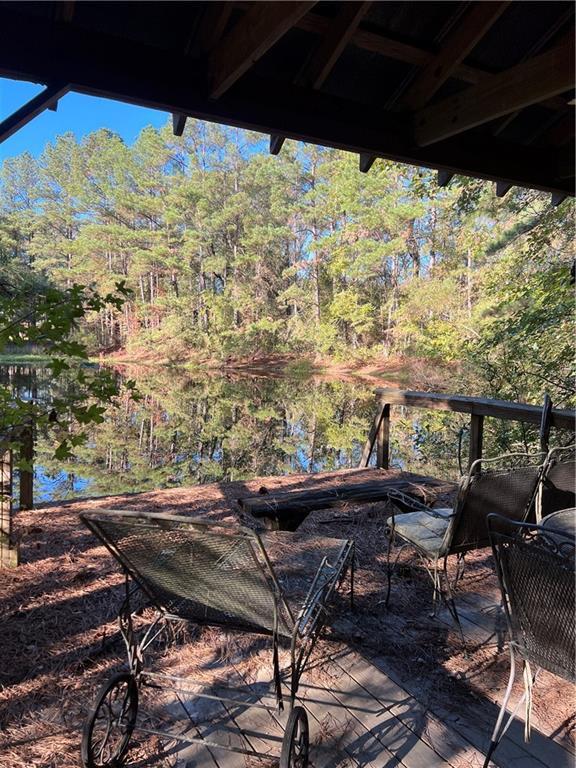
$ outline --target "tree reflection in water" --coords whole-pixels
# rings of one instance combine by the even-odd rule
[[[153,370],[141,367],[125,372],[136,381],[143,400],[137,403],[125,398],[109,411],[103,424],[91,426],[88,444],[76,449],[74,458],[61,463],[52,457],[53,446],[47,435],[38,434],[36,449],[35,484],[36,501],[133,492],[170,487],[292,473],[315,472],[357,467],[374,411],[373,384],[362,381],[328,381],[314,378],[214,375],[193,375],[178,369]],[[393,416],[392,443],[392,464],[443,476],[454,476],[456,469],[455,453],[459,429],[468,421],[459,415],[397,409]],[[0,377],[18,392],[49,401],[54,392],[49,369],[36,366],[0,366]]]

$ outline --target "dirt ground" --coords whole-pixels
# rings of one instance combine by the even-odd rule
[[[21,546],[21,567],[0,572],[0,768],[67,768],[78,765],[81,726],[98,686],[125,661],[125,651],[117,626],[118,609],[123,595],[123,579],[114,561],[78,518],[79,512],[101,508],[132,509],[179,514],[200,514],[219,521],[238,522],[237,497],[256,493],[262,487],[292,489],[342,481],[341,474],[322,478],[306,476],[256,479],[250,482],[196,487],[72,502],[19,513],[15,520]],[[451,624],[429,619],[432,589],[428,578],[404,550],[388,611],[383,604],[385,580],[385,522],[387,509],[384,503],[344,505],[310,514],[299,531],[356,539],[356,608],[352,614],[344,595],[339,603],[340,616],[329,632],[332,642],[346,642],[364,653],[392,659],[399,676],[418,674],[424,699],[442,693],[455,709],[483,696],[499,702],[508,672],[508,656],[493,643],[473,643],[466,656]],[[268,663],[268,640],[253,636],[236,637],[218,629],[188,628],[168,645],[162,639],[156,651],[162,671],[192,671],[203,680],[212,682],[230,674],[230,659],[248,678]],[[542,674],[534,700],[534,724],[543,732],[572,742],[575,728],[573,687],[552,675]],[[496,598],[497,586],[488,551],[470,554],[460,591],[488,603]],[[129,765],[171,767],[175,760],[163,753],[161,744],[153,738],[131,750]],[[152,708],[160,714],[162,701],[155,696]],[[353,475],[361,482],[363,473]],[[251,523],[244,515],[240,522]]]

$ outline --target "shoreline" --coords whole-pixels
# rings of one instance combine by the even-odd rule
[[[298,357],[292,354],[273,354],[217,360],[213,358],[193,357],[177,360],[159,357],[147,352],[133,353],[119,352],[90,359],[103,365],[111,365],[115,367],[143,367],[166,366],[190,373],[247,376],[272,378],[277,377],[313,378],[329,380],[357,380],[382,384],[386,382],[399,388],[413,387],[415,383],[428,389],[431,385],[437,388],[442,386],[447,371],[455,372],[460,364],[436,361],[419,358],[407,358],[399,356],[368,360],[358,360],[347,363],[331,358]]]
[[[395,356],[376,358],[365,360],[359,359],[346,362],[327,357],[300,357],[294,354],[279,354],[258,355],[251,357],[229,357],[223,360],[195,355],[178,359],[163,357],[145,350],[137,350],[131,353],[125,351],[90,356],[84,363],[90,366],[101,365],[117,368],[154,370],[159,367],[165,367],[189,375],[266,378],[280,378],[313,379],[327,381],[357,381],[381,386],[386,385],[390,387],[444,391],[447,376],[458,372],[460,364],[422,358]],[[45,366],[50,362],[50,356],[33,354],[0,354],[0,366],[20,365]]]

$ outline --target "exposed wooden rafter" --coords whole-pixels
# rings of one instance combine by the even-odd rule
[[[371,168],[377,158],[377,156],[366,153],[360,153],[359,158],[359,170],[363,173],[367,173]]]
[[[426,146],[458,134],[511,112],[540,102],[549,97],[563,93],[574,86],[573,49],[572,44],[565,44],[492,77],[486,82],[417,112],[414,119],[415,138],[419,146]]]
[[[179,113],[172,113],[173,134],[176,136],[182,136],[184,131],[187,118],[187,116]]]
[[[496,184],[496,197],[503,198],[514,185],[510,183],[505,181],[497,181]]]
[[[451,77],[457,68],[511,3],[507,0],[503,2],[480,2],[472,6],[460,24],[448,34],[442,44],[442,49],[436,56],[432,57],[416,77],[402,98],[403,105],[411,110],[416,110],[428,103],[441,86]]]
[[[269,150],[272,155],[278,155],[281,150],[285,140],[285,137],[277,134],[271,134],[270,139]]]
[[[382,56],[418,66],[426,66],[434,58],[434,54],[422,48],[376,33],[358,27],[352,36],[350,43],[362,49]],[[486,82],[495,75],[491,72],[461,63],[453,71],[451,76],[464,82],[474,85]],[[300,29],[320,35],[325,35],[331,23],[329,19],[316,13],[308,13],[300,19],[296,25]],[[554,97],[543,102],[543,106],[552,109],[565,109],[565,102],[561,99]]]
[[[560,193],[553,193],[551,197],[551,203],[553,207],[556,207],[560,205],[568,196],[568,195]]]
[[[523,145],[527,146],[538,141],[543,136],[555,125],[562,120],[562,114],[550,112],[533,127],[531,131],[526,133],[522,141]]]
[[[569,145],[557,152],[556,167],[556,175],[558,179],[566,180],[567,179],[573,180],[575,176],[575,160],[574,145]]]
[[[443,170],[438,170],[437,181],[439,187],[447,187],[454,176],[454,173],[449,171]]]
[[[14,11],[9,3],[0,15],[4,26],[10,33],[3,36],[0,75],[37,82],[58,82],[73,72],[75,92],[110,98],[164,111],[337,148],[352,152],[436,169],[448,168],[457,173],[496,181],[504,178],[519,186],[573,195],[573,180],[561,177],[558,166],[558,150],[545,144],[526,146],[496,141],[486,132],[464,133],[450,140],[421,147],[414,146],[408,119],[400,113],[384,112],[378,102],[373,105],[357,102],[328,93],[299,87],[276,78],[273,72],[254,72],[239,81],[222,99],[212,100],[208,97],[206,71],[202,65],[194,66],[184,51],[158,49],[156,54],[149,44],[100,31],[61,24],[55,26],[53,35],[47,35],[45,26],[31,17]]]
[[[520,63],[540,53],[545,46],[558,34],[561,29],[571,22],[574,14],[574,7],[569,7],[566,12],[557,19],[555,23],[550,25],[536,42],[517,63]],[[494,136],[500,135],[516,117],[520,114],[521,110],[517,110],[498,121],[492,130]]]
[[[256,3],[220,42],[210,57],[209,68],[211,84],[210,95],[213,99],[219,98],[301,18],[305,14],[314,6],[316,2],[279,2],[277,3]]]
[[[211,2],[206,4],[200,25],[197,32],[197,44],[200,51],[204,54],[211,52],[220,40],[228,23],[233,7],[232,2]]]
[[[341,10],[327,31],[315,52],[312,59],[299,79],[299,83],[316,89],[320,88],[327,78],[353,35],[358,25],[370,6],[372,2],[347,2],[342,5]]]
[[[541,138],[542,141],[550,145],[560,147],[573,140],[574,137],[576,121],[572,110],[563,117],[561,121],[550,128]]]
[[[59,83],[48,85],[44,90],[2,121],[0,124],[0,144],[42,112],[57,103],[59,99],[70,90],[70,85]]]

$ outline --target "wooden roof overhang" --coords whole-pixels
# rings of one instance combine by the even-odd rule
[[[455,173],[494,180],[501,196],[514,184],[552,192],[555,203],[574,193],[574,7],[572,2],[516,2],[0,2],[0,76],[44,83],[47,89],[0,124],[0,142],[45,108],[53,108],[69,89],[172,112],[175,133],[182,133],[187,115],[271,134],[270,152],[278,153],[286,137],[358,152],[360,170],[367,171],[378,157],[439,169],[439,183],[447,183]]]

